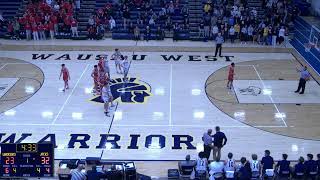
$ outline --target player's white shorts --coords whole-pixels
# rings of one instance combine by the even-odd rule
[[[115,65],[120,65],[121,61],[120,63],[120,60],[115,60]]]
[[[101,96],[102,99],[104,103],[108,103],[110,100],[110,96]]]

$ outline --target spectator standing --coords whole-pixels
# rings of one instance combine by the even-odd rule
[[[40,35],[40,40],[45,40],[46,39],[45,34],[45,30],[44,25],[40,22],[38,27],[39,37]]]
[[[285,37],[285,30],[284,26],[281,26],[280,30],[279,28],[278,38],[278,42],[280,46],[284,41]]]
[[[247,25],[243,26],[241,29],[241,33],[240,38],[241,36],[240,40],[241,38],[241,44],[246,44],[247,40],[248,30],[247,29]]]
[[[235,34],[235,30],[233,26],[231,26],[229,30],[229,36],[232,44],[233,42],[234,44]]]
[[[212,151],[213,147],[212,134],[212,129],[208,129],[206,133],[204,133],[202,138],[204,145],[204,157],[208,159],[207,160],[209,159],[211,151]]]
[[[147,42],[148,40],[149,42],[151,35],[151,30],[149,26],[146,26],[145,38]]]
[[[247,30],[248,35],[247,38],[248,36],[248,41],[253,41],[253,35],[254,29],[252,25],[249,25],[248,29]]]
[[[31,26],[28,22],[25,26],[26,34],[26,38],[27,40],[31,40]]]
[[[75,0],[75,3],[76,11],[79,11],[81,7],[81,1],[79,0]]]
[[[94,27],[95,26],[90,26],[88,29],[89,37],[88,35],[89,40],[97,39],[96,38],[96,31]]]
[[[317,161],[318,173],[318,177],[320,177],[320,154],[317,154],[317,159],[316,163]]]
[[[116,23],[113,17],[111,16],[109,21],[109,25],[111,32],[115,26],[116,28]]]
[[[134,31],[134,38],[136,41],[140,40],[140,30],[139,26],[135,26]]]
[[[71,23],[71,24],[72,37],[79,37],[78,32],[78,24],[75,18],[72,18]]]
[[[219,56],[222,57],[221,50],[222,52],[222,44],[224,43],[224,39],[221,35],[221,33],[218,33],[218,36],[215,38],[216,44],[215,56],[213,57],[216,57],[218,53],[219,50]]]
[[[160,26],[158,26],[157,31],[157,40],[163,40],[164,38],[164,33]]]
[[[278,177],[283,178],[284,178],[288,179],[290,176],[290,161],[287,161],[287,159],[288,155],[286,154],[282,154],[282,160],[280,161],[278,161],[277,166],[276,164],[275,170],[278,175]]]
[[[219,30],[217,25],[214,25],[212,28],[212,34],[214,40],[217,36],[219,31]]]
[[[199,38],[204,38],[204,34],[205,36],[204,31],[204,22],[202,19],[199,25]]]
[[[12,22],[10,21],[9,21],[7,29],[7,32],[8,34],[11,38],[12,39],[14,35],[14,26]]]
[[[220,127],[218,126],[216,126],[215,131],[216,129],[216,133],[213,136],[214,141],[213,144],[214,144],[213,151],[213,159],[217,159],[216,158],[220,159],[221,157],[221,151],[222,147],[226,145],[227,141],[227,138],[224,133],[220,131]]]
[[[49,34],[50,32],[50,38],[53,39],[54,39],[54,33],[55,35],[54,30],[54,26],[53,22],[50,21],[48,24]]]
[[[14,37],[16,40],[20,40],[20,25],[18,21],[19,20],[15,20],[13,25]]]
[[[33,39],[37,41],[38,39],[39,41],[38,27],[36,23],[34,23],[32,27]]]
[[[235,31],[235,39],[238,39],[240,34],[240,26],[237,22],[237,25],[236,23],[234,27]]]
[[[82,172],[83,169],[84,171],[84,166],[81,164],[79,164],[77,168],[72,170],[71,169],[70,175],[71,173],[71,180],[85,180],[86,178],[86,173]]]

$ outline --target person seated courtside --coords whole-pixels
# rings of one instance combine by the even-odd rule
[[[225,162],[224,168],[225,176],[227,180],[234,180],[235,178],[236,167],[236,163],[234,159],[233,160],[233,155],[230,151],[228,154],[228,158]]]
[[[186,155],[185,159],[184,161],[180,161],[178,164],[179,170],[181,176],[186,177],[190,176],[196,164],[196,161],[192,160],[191,159],[190,155]]]
[[[318,175],[318,179],[320,179],[320,154],[317,154],[317,159],[316,163],[317,161],[318,173],[317,172]]]
[[[94,166],[93,165],[92,170],[88,170],[87,173],[87,180],[100,180],[100,179],[103,175],[103,173],[101,172],[97,172],[97,168],[98,167]]]
[[[307,154],[307,159],[309,159],[305,162],[306,172],[306,177],[311,180],[315,180],[317,175],[317,163],[314,159],[313,161],[313,155],[311,154]]]
[[[300,157],[297,164],[294,167],[293,174],[293,178],[296,179],[304,179],[305,175],[305,168],[306,170],[304,163],[304,158],[302,157]]]
[[[221,180],[223,179],[223,175],[224,163],[219,161],[221,160],[218,158],[220,157],[216,157],[216,159],[210,163],[209,168],[210,179]]]
[[[252,173],[252,179],[260,179],[261,173],[261,164],[258,159],[258,156],[256,154],[252,154],[252,160],[250,164],[251,169]]]
[[[208,162],[204,154],[204,152],[199,152],[197,162],[196,160],[195,176],[196,177],[206,177],[208,165]]]
[[[262,167],[262,174],[264,178],[270,178],[274,176],[274,167],[273,169],[274,162],[273,158],[270,156],[270,152],[269,150],[265,150],[265,155],[262,159],[261,161]]]
[[[247,161],[245,157],[242,157],[240,160],[241,163],[240,164],[238,167],[237,174],[237,179],[240,180],[247,180],[251,179],[252,175],[251,169],[250,167],[250,163],[248,162]]]
[[[290,178],[291,171],[290,166],[290,161],[287,160],[288,156],[287,154],[282,154],[282,160],[277,163],[275,167],[275,171],[277,174],[277,179],[281,180],[285,180]]]
[[[111,170],[106,172],[105,175],[108,180],[119,180],[123,178],[123,175],[121,171],[117,170],[115,165],[112,165],[111,168]]]

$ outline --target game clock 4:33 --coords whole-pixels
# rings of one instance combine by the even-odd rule
[[[53,177],[54,172],[54,148],[53,144],[48,144],[26,143],[22,143],[20,144],[1,144],[1,153],[0,176],[3,177]]]

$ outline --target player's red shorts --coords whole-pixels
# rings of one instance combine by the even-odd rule
[[[228,77],[228,81],[233,81],[234,79],[233,75],[229,75]]]
[[[63,76],[63,81],[67,82],[68,80],[68,76]]]

